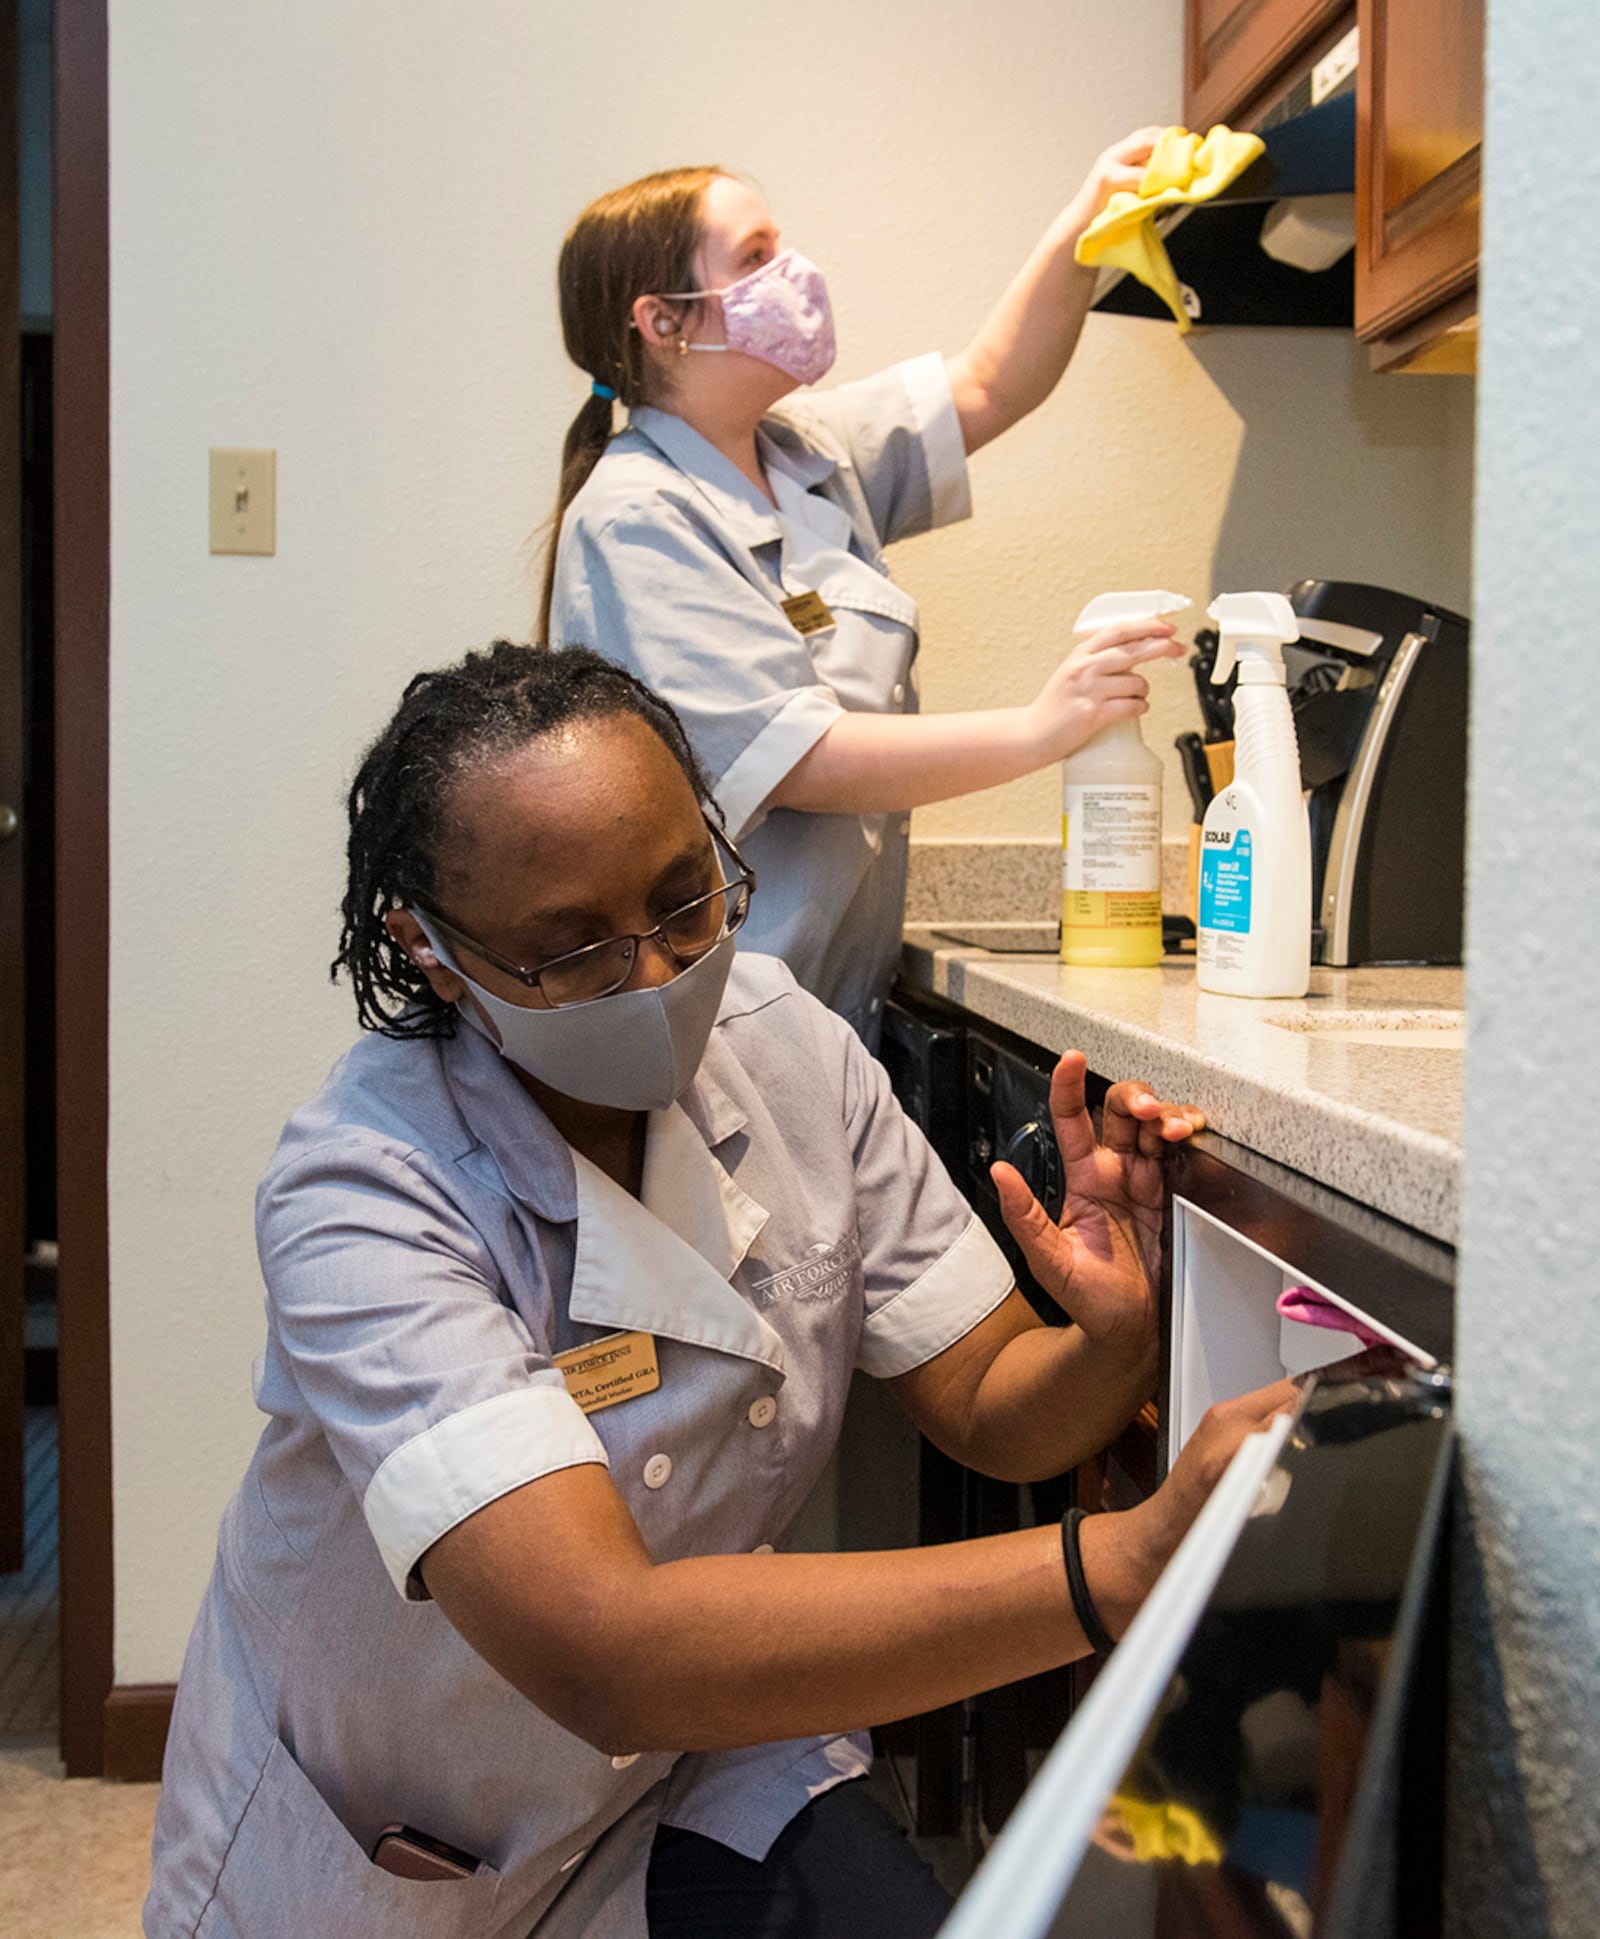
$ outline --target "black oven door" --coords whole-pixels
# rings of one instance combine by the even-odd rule
[[[942,1930],[944,1939],[1327,1939],[1425,1939],[1439,1931],[1443,1714],[1443,1529],[1452,1452],[1447,1373],[1312,1386],[1300,1415],[1248,1440],[1145,1606],[1057,1742]]]

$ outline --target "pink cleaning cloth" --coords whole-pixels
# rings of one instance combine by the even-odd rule
[[[1314,1288],[1302,1285],[1286,1289],[1277,1300],[1277,1310],[1282,1316],[1304,1324],[1343,1332],[1357,1338],[1365,1348],[1389,1344],[1383,1335],[1332,1302]]]

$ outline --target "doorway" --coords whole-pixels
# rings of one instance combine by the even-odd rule
[[[7,727],[0,773],[0,932],[4,938],[4,1054],[0,1056],[0,1109],[5,1147],[3,1400],[0,1404],[0,1732],[13,1741],[56,1737],[59,1723],[56,1467],[57,1446],[54,955],[53,570],[51,444],[50,138],[51,0],[5,0],[0,12],[4,70],[15,79],[6,92],[1,195],[7,241],[0,277],[15,322],[4,367],[5,433],[0,455],[0,528],[5,544],[0,670]]]
[[[106,18],[104,0],[0,0],[0,300],[12,308],[0,369],[0,1026],[0,1572],[30,1597],[31,1625],[13,1667],[33,1670],[27,1719],[40,1721],[38,1681],[60,1662],[54,1722],[68,1776],[106,1772],[106,1718],[113,1668],[108,1271],[106,1237],[107,804],[109,484]],[[52,1518],[59,1547],[59,1594],[48,1599]],[[52,1456],[60,1472],[57,1515],[48,1516]]]

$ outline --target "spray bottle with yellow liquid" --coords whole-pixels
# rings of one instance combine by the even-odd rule
[[[1086,967],[1149,967],[1162,961],[1161,858],[1163,767],[1160,757],[1145,747],[1136,718],[1106,725],[1063,763],[1063,884],[1061,958],[1067,964]],[[1164,591],[1105,593],[1090,602],[1079,615],[1073,631],[1081,635],[1120,621],[1158,618],[1188,607],[1189,599]]]

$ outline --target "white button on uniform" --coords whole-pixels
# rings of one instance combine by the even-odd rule
[[[903,683],[896,683],[892,690],[892,699],[897,705],[903,702],[906,690]]]
[[[627,1769],[639,1760],[641,1753],[630,1753],[613,1756],[610,1760],[613,1769],[619,1771]]]
[[[900,819],[898,832],[902,835],[908,835],[911,828],[911,816],[904,816]]]
[[[756,1546],[750,1553],[760,1555],[775,1553],[774,1545],[770,1543],[763,1543]]]
[[[559,1866],[559,1871],[565,1873],[577,1865],[587,1854],[588,1848],[584,1848],[573,1854]]]
[[[646,1463],[643,1470],[643,1478],[645,1485],[653,1490],[662,1488],[670,1478],[672,1471],[672,1460],[666,1453],[656,1453]]]
[[[752,1426],[759,1429],[770,1425],[777,1413],[777,1402],[772,1396],[762,1396],[751,1404],[747,1417]]]

